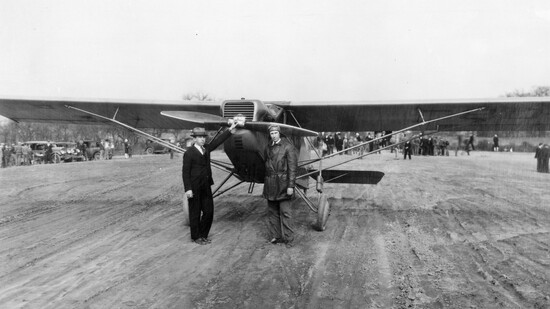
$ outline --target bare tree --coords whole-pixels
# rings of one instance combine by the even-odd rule
[[[505,95],[507,97],[545,97],[550,96],[550,87],[548,86],[536,86],[538,87],[534,87],[532,91],[528,92],[526,92],[522,90],[516,90]]]
[[[506,93],[506,97],[546,97],[550,96],[550,86],[538,86],[533,88],[531,92],[526,92],[522,90],[515,90],[514,92]],[[533,131],[535,132],[528,132],[528,135],[540,137],[544,137],[548,135],[548,132]],[[507,136],[519,136],[526,133],[514,131],[505,132]]]
[[[194,92],[196,93],[191,93],[185,94],[181,97],[185,100],[198,101],[214,101],[214,99],[207,94],[202,92]]]

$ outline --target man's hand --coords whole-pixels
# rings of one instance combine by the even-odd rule
[[[246,120],[245,116],[241,114],[239,114],[237,115],[231,119],[228,119],[228,125],[230,125],[229,131],[233,134],[236,132],[236,127],[244,127]]]
[[[292,196],[294,193],[294,188],[287,188],[287,195]]]
[[[189,198],[193,198],[193,194],[192,190],[189,190],[185,192],[185,193],[188,199]]]
[[[236,128],[238,124],[237,122],[233,122],[229,129],[229,132],[230,130],[231,134],[234,134],[236,132]]]

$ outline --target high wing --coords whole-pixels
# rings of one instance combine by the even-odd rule
[[[190,111],[220,115],[220,103],[203,101],[199,102],[183,101],[179,102],[169,101],[147,101],[127,100],[123,101],[109,100],[44,99],[22,98],[0,98],[0,115],[18,122],[41,122],[64,123],[96,124],[101,123],[109,125],[109,121],[66,107],[70,106],[119,121],[135,128],[182,129],[191,128],[197,125],[161,115],[161,111],[172,110]]]
[[[351,131],[382,131],[397,130],[410,125],[478,108],[484,110],[442,120],[423,129],[438,129],[442,131],[507,131],[511,130],[532,131],[543,131],[550,130],[550,97],[530,97],[528,98],[511,98],[452,100],[329,102],[266,102],[256,101],[266,105],[276,106],[285,111],[287,124],[318,132]],[[0,114],[15,121],[67,123],[109,123],[109,121],[66,107],[70,106],[116,120],[136,128],[181,129],[190,129],[198,124],[160,115],[164,111],[186,111],[221,116],[223,113],[220,102],[160,101],[78,100],[70,99],[0,98]]]
[[[406,101],[384,101],[340,102],[336,104],[332,102],[294,102],[280,103],[279,105],[291,112],[294,117],[288,117],[290,124],[298,125],[319,132],[350,131],[394,131],[410,125],[426,121],[477,108],[484,107],[482,111],[474,112],[458,117],[454,117],[439,121],[425,129],[439,129],[439,131],[543,131],[550,130],[550,97],[515,97],[509,98],[454,100]]]

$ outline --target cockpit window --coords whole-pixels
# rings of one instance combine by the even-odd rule
[[[279,119],[283,113],[284,109],[279,106],[274,104],[267,104],[265,105],[268,111],[269,115],[266,115],[266,118],[272,118],[270,119],[264,119],[264,121],[274,121],[276,122],[281,120]]]

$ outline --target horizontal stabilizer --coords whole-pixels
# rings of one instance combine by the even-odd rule
[[[330,169],[322,171],[322,175],[325,183],[338,183],[361,184],[377,184],[382,179],[385,174],[379,171],[367,171],[345,170],[335,170]],[[310,174],[312,178],[316,179],[319,173]]]

